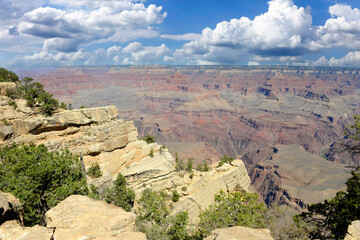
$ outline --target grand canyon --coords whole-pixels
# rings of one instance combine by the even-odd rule
[[[119,109],[119,118],[133,121],[138,130],[140,136],[153,135],[159,144],[165,144],[174,157],[177,152],[180,159],[194,158],[196,163],[217,162],[224,155],[242,159],[251,178],[252,188],[260,193],[263,200],[269,205],[274,203],[286,205],[296,210],[304,209],[311,203],[333,197],[338,190],[343,189],[350,167],[359,164],[359,158],[343,151],[342,143],[347,141],[344,132],[346,125],[353,123],[353,114],[359,113],[360,95],[360,68],[267,66],[68,66],[45,70],[15,70],[21,76],[30,76],[42,83],[47,91],[74,108],[114,105]]]

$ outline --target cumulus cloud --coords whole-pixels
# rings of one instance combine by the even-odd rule
[[[60,66],[64,65],[73,64],[77,62],[81,63],[85,58],[89,56],[89,53],[83,51],[85,50],[81,49],[76,52],[66,53],[59,52],[57,53],[52,53],[44,51],[27,56],[17,56],[11,63],[12,67],[13,66],[32,67],[37,66]]]
[[[214,62],[215,58],[226,63],[235,63],[241,61],[244,57],[244,53],[262,56],[293,56],[302,55],[306,50],[308,42],[313,33],[312,24],[312,17],[308,9],[302,7],[298,7],[290,0],[270,0],[269,7],[267,12],[256,17],[252,20],[246,17],[242,17],[239,19],[234,19],[218,23],[215,29],[205,28],[200,39],[192,41],[184,45],[182,49],[178,50],[174,55],[175,59],[179,59],[183,56],[195,55],[202,60]]]
[[[360,51],[354,51],[347,53],[343,58],[339,58],[339,59],[333,57],[329,59],[327,59],[323,56],[318,59],[315,61],[308,61],[307,60],[306,65],[315,66],[359,66],[360,64]]]
[[[318,39],[314,41],[312,41],[311,46],[312,49],[340,48],[355,50],[360,49],[360,10],[356,8],[351,8],[351,6],[342,4],[335,4],[329,8],[329,12],[332,17],[327,20],[324,26],[319,27],[316,32]]]
[[[95,43],[112,42],[124,43],[140,38],[153,38],[160,35],[152,26],[161,23],[165,18],[167,13],[162,11],[162,7],[152,4],[145,6],[143,1],[121,0],[50,0],[51,6],[44,6],[45,0],[34,0],[27,3],[14,0],[5,0],[0,2],[0,19],[8,17],[8,21],[0,21],[0,41],[1,45],[0,49],[6,49],[8,52],[15,48],[20,43],[20,39],[27,39],[32,41],[23,41],[29,49],[36,45],[38,48],[41,43],[42,47],[41,56],[37,53],[37,62],[41,59],[45,59],[45,56],[56,56],[56,52],[67,53],[77,52],[80,48],[88,46]]]

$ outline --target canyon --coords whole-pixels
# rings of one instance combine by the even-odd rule
[[[47,91],[74,108],[113,105],[118,108],[118,118],[133,122],[139,133],[140,137],[149,134],[154,135],[158,143],[167,147],[173,156],[177,153],[180,159],[194,158],[196,163],[217,162],[224,155],[242,159],[251,178],[252,188],[260,193],[265,202],[269,205],[273,203],[284,204],[298,210],[304,209],[310,203],[334,196],[336,191],[343,188],[348,175],[348,166],[359,164],[359,157],[339,151],[339,143],[344,140],[345,125],[353,123],[352,115],[358,113],[360,101],[360,68],[302,67],[278,66],[112,66],[71,66],[45,71],[30,70],[26,71],[16,70],[21,77],[27,75],[42,83]],[[89,155],[88,159],[97,158],[96,154]]]

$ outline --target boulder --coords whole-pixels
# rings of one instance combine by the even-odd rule
[[[19,225],[16,221],[10,221],[3,223],[0,227],[0,239],[3,240],[48,240],[52,239],[54,229],[43,227],[37,225],[33,227],[23,227]]]
[[[212,231],[211,235],[204,239],[205,240],[273,240],[273,238],[270,233],[270,230],[266,229],[254,229],[245,227],[237,226],[238,227],[233,227],[229,228],[219,229]]]
[[[4,140],[3,141],[8,139],[14,132],[13,126],[9,125],[10,126],[2,124],[0,126],[0,140]]]
[[[136,215],[133,213],[127,212],[121,208],[108,204],[104,201],[94,200],[85,196],[75,195],[71,195],[56,206],[48,211],[45,216],[47,225],[47,227],[56,227],[55,235],[55,239],[79,239],[87,237],[91,239],[99,237],[111,236],[115,236],[121,233],[128,232],[133,232],[135,229],[135,223]]]
[[[344,240],[360,240],[360,222],[359,220],[351,222],[351,226],[350,224],[348,228],[348,233],[346,235]]]
[[[23,210],[21,202],[16,197],[9,193],[5,193],[0,191],[0,224],[6,221],[13,220],[18,220],[23,223]]]

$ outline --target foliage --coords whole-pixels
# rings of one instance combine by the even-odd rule
[[[46,92],[42,84],[38,82],[34,82],[33,78],[25,77],[20,82],[20,86],[17,87],[17,96],[20,97],[24,98],[27,102],[27,106],[32,107],[39,107],[41,113],[46,116],[51,116],[55,110],[59,108],[59,104],[58,100],[53,98],[53,95]]]
[[[188,212],[181,212],[173,216],[170,215],[169,206],[168,208],[167,203],[168,195],[164,192],[156,192],[149,189],[146,189],[141,197],[138,202],[139,208],[138,217],[136,221],[136,225],[139,231],[144,232],[149,240],[156,240],[160,239],[169,240],[181,240],[188,239],[188,234],[186,228],[188,221]]]
[[[177,152],[175,154],[175,161],[176,165],[175,166],[175,170],[178,171],[185,170],[186,167],[184,162],[185,161],[181,160],[180,159]]]
[[[140,140],[143,140],[149,144],[151,143],[155,143],[155,137],[149,134],[145,136]]]
[[[17,82],[19,81],[19,77],[14,73],[3,68],[0,68],[0,82]]]
[[[15,110],[17,107],[17,105],[15,101],[10,101],[9,100],[8,105],[14,108]]]
[[[100,198],[98,189],[95,185],[91,184],[90,187],[90,192],[88,196],[91,198],[96,200],[100,200],[102,198]]]
[[[59,107],[62,109],[67,110],[68,109],[67,105],[63,102],[61,102]]]
[[[44,224],[44,216],[46,211],[70,195],[75,194],[88,194],[88,189],[86,185],[86,181],[81,171],[81,168],[77,158],[67,151],[61,152],[48,152],[46,147],[42,145],[36,147],[34,144],[26,145],[25,144],[19,145],[14,144],[10,146],[5,146],[0,148],[0,190],[11,193],[19,198],[24,207],[24,224],[31,226],[37,224]]]
[[[3,119],[2,122],[5,126],[10,126],[11,124],[7,119]]]
[[[300,219],[313,226],[313,229],[308,233],[310,238],[331,239],[343,239],[347,231],[348,226],[352,221],[360,219],[360,171],[358,167],[357,169],[351,172],[351,176],[346,183],[347,188],[346,192],[339,191],[334,198],[330,200],[326,200],[322,203],[313,204],[308,207],[308,211],[296,216],[297,221]]]
[[[151,149],[149,154],[148,154],[152,159],[154,157],[154,153],[153,149]]]
[[[235,159],[233,157],[229,157],[226,155],[225,155],[219,160],[222,162],[231,164],[231,162]]]
[[[127,188],[126,183],[126,179],[123,175],[119,173],[115,181],[114,182],[114,186],[110,189],[107,190],[105,197],[105,201],[109,203],[113,203],[113,204],[122,208],[127,211],[130,211],[134,204],[135,198],[135,194],[133,190]]]
[[[87,172],[87,176],[88,175],[93,178],[98,178],[102,176],[102,175],[99,164],[96,162],[92,164],[91,165],[88,170]]]
[[[264,217],[267,211],[266,207],[263,203],[259,203],[257,194],[233,192],[228,195],[224,192],[220,190],[220,193],[214,196],[215,203],[206,210],[199,215],[200,219],[199,225],[199,229],[206,235],[210,234],[212,230],[220,228],[224,228],[234,226],[244,226],[254,228],[265,228],[266,226],[265,218]]]
[[[190,158],[187,160],[186,169],[188,172],[192,172],[193,168],[193,166],[194,160],[191,158]]]
[[[177,202],[179,200],[180,196],[177,191],[176,189],[175,189],[172,194],[172,200],[173,202]]]

